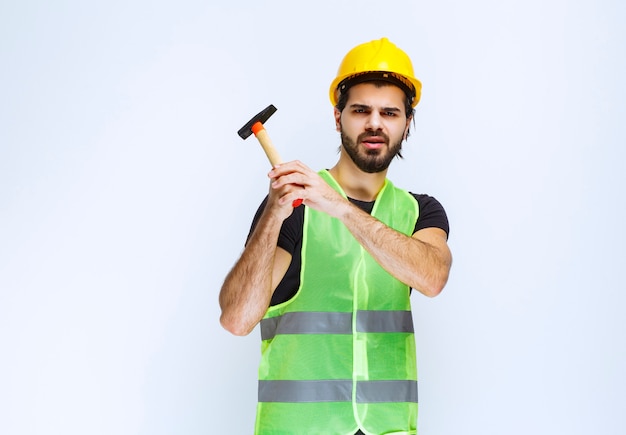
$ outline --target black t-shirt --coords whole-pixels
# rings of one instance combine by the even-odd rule
[[[277,244],[292,255],[292,261],[285,275],[273,294],[270,305],[273,306],[287,301],[294,296],[300,284],[301,250],[302,244],[304,217],[304,205],[294,209],[293,213],[283,222]],[[418,200],[419,210],[419,215],[415,226],[414,233],[422,229],[434,227],[442,229],[449,235],[449,224],[446,213],[442,205],[435,198],[425,194],[412,194]],[[368,213],[372,211],[375,202],[366,202],[348,198],[352,203]],[[255,215],[248,238],[256,225],[268,200],[266,196]]]

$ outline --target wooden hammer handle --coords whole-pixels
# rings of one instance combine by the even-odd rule
[[[283,163],[269,136],[265,129],[260,129],[259,131],[255,132],[255,136],[261,145],[269,160],[273,168],[278,164]]]
[[[261,145],[267,156],[273,168],[274,167],[282,162],[282,161],[277,151],[273,145],[267,132],[263,127],[261,123],[257,123],[251,128],[257,139]],[[303,199],[297,199],[293,201],[292,205],[294,208],[298,207],[303,203]]]

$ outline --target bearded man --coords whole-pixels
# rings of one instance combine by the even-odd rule
[[[415,434],[417,430],[417,376],[414,335],[410,299],[412,289],[431,298],[441,293],[448,279],[452,258],[447,244],[449,225],[444,208],[432,195],[416,194],[397,187],[385,176],[394,157],[401,157],[402,143],[407,139],[422,85],[415,77],[409,56],[386,38],[358,45],[347,53],[329,90],[336,127],[342,139],[337,163],[328,170],[314,171],[298,160],[274,166],[268,175],[271,181],[269,192],[256,213],[244,251],[227,276],[220,292],[221,325],[235,335],[247,335],[260,323],[262,349],[255,434]],[[299,198],[303,205],[292,207]]]

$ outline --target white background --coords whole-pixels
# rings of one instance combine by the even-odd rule
[[[5,435],[251,434],[254,421],[259,330],[242,339],[230,335],[219,327],[218,294],[223,278],[241,252],[252,215],[267,189],[268,162],[254,138],[243,141],[235,133],[253,115],[271,103],[279,109],[266,126],[284,160],[300,159],[316,170],[333,165],[339,143],[327,94],[342,57],[353,45],[387,36],[410,55],[425,89],[403,160],[393,162],[390,177],[398,186],[437,197],[449,213],[454,264],[448,287],[435,300],[413,295],[420,376],[420,435],[622,434],[626,432],[626,328],[624,199],[626,127],[625,7],[618,0],[502,0],[254,2],[253,1],[3,1],[0,12],[0,432]]]

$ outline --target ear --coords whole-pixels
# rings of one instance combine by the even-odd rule
[[[410,124],[413,118],[413,115],[412,115],[407,118],[404,132],[403,136],[403,140],[406,141],[408,137],[409,127],[410,129]]]
[[[335,106],[334,111],[334,115],[336,127],[336,131],[341,131],[341,113]]]

